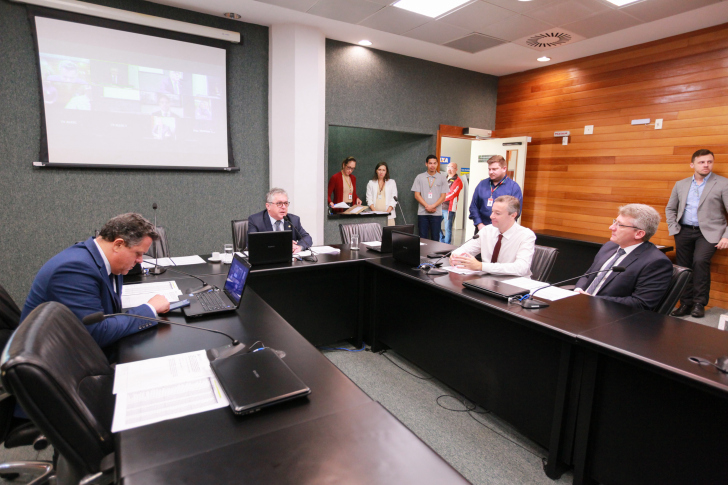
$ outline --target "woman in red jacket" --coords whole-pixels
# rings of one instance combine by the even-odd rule
[[[356,190],[356,178],[352,174],[356,166],[356,161],[354,157],[347,157],[342,163],[342,170],[332,175],[328,183],[328,199],[329,207],[333,207],[334,205],[343,201],[351,206],[363,204],[361,200],[357,195]]]

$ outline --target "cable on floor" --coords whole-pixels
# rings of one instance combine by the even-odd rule
[[[403,371],[412,376],[418,379],[425,380],[430,380],[434,378],[435,377],[430,376],[428,377],[424,377],[416,375],[411,372],[408,371],[396,363],[390,358],[386,355],[386,350],[379,353],[382,355],[394,365]]]
[[[319,350],[337,351],[354,352],[360,352],[366,350],[366,344],[363,344],[361,349],[356,349],[339,348],[331,347],[318,347]]]
[[[488,429],[499,436],[517,446],[535,457],[536,457],[543,461],[545,457],[535,453],[522,445],[511,439],[506,436],[485,423],[475,418],[471,412],[468,412],[468,415],[475,421]]]

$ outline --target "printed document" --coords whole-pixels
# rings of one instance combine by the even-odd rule
[[[550,287],[539,291],[535,296],[545,300],[553,301],[577,295],[575,292],[555,287]],[[538,289],[548,286],[548,283],[538,281],[523,277],[519,277],[507,280],[503,280],[503,282],[521,288],[528,289],[531,293]]]
[[[164,281],[166,282],[145,283],[125,285],[122,288],[122,308],[132,308],[148,302],[153,296],[159,294],[165,296],[169,302],[174,302],[179,301],[179,297],[182,293],[178,287],[176,281]]]

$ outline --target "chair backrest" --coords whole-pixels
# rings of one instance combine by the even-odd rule
[[[234,251],[239,252],[246,250],[247,246],[248,220],[233,220],[231,221]]]
[[[669,315],[674,308],[687,284],[692,274],[692,269],[676,265],[673,265],[673,272],[669,287],[661,301],[654,310],[656,312],[665,315]]]
[[[360,242],[381,241],[382,237],[382,226],[378,223],[364,223],[360,224],[341,224],[339,225],[342,244],[349,244],[351,240],[351,236],[354,234],[359,234]]]
[[[114,373],[102,351],[75,315],[65,306],[56,302],[45,302],[31,312],[17,329],[7,346],[0,366],[3,386],[12,393],[30,418],[59,452],[77,476],[98,472],[101,459],[114,450],[113,438],[110,431],[114,406],[113,385]]]
[[[156,245],[156,258],[165,258],[170,256],[170,250],[165,228],[161,226],[156,226],[156,230],[159,235],[159,239],[157,241],[153,241],[146,255],[150,256],[155,257],[154,249]]]
[[[550,247],[535,245],[534,253],[531,264],[531,278],[538,281],[547,282],[554,265],[556,258],[558,255],[558,249]]]
[[[4,347],[8,337],[3,340],[1,330],[10,330],[10,333],[16,329],[20,321],[21,311],[12,298],[2,285],[0,285],[0,344]]]

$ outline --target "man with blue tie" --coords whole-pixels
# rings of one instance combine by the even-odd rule
[[[288,230],[292,230],[292,253],[297,253],[312,246],[312,237],[302,228],[299,216],[288,214],[288,208],[290,204],[287,192],[280,188],[273,188],[266,194],[266,209],[258,213],[251,215],[248,220],[248,233],[257,232],[264,232]]]
[[[619,208],[619,214],[610,227],[612,234],[609,242],[603,245],[587,273],[601,272],[580,278],[575,288],[576,292],[585,294],[624,304],[641,309],[654,310],[666,293],[671,281],[673,269],[671,261],[653,244],[648,241],[656,233],[660,220],[660,214],[653,208],[643,204],[629,204]],[[614,266],[624,267],[624,272],[609,271]]]
[[[106,314],[122,312],[121,298],[124,276],[141,260],[153,241],[159,237],[153,225],[139,214],[129,213],[114,217],[104,225],[97,238],[90,238],[66,249],[49,260],[40,270],[35,278],[21,314],[21,322],[31,311],[44,302],[53,301],[63,303],[81,320],[87,315],[98,312]],[[155,325],[155,323],[128,316],[115,316],[85,327],[100,347],[106,347],[123,337]],[[169,310],[169,303],[163,295],[156,295],[146,303],[131,309],[127,312],[153,318]]]

